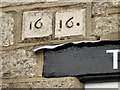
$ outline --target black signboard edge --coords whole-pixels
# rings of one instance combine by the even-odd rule
[[[40,51],[41,50],[52,50],[52,51],[68,47],[69,46],[77,45],[81,45],[82,46],[87,45],[88,47],[92,45],[92,46],[95,45],[96,46],[97,45],[98,46],[102,44],[103,45],[108,44],[112,44],[110,45],[115,44],[116,44],[120,45],[120,40],[100,40],[98,41],[92,41],[94,42],[89,41],[85,42],[87,41],[76,42],[76,43],[71,42],[63,44],[55,45],[48,45],[51,47],[45,47],[35,48],[33,51],[36,53]],[[120,81],[120,73],[118,72],[119,73],[104,74],[99,74],[89,75],[75,76],[74,77],[77,77],[81,82],[85,83],[89,83],[102,82],[107,82]],[[60,78],[55,76],[53,77],[44,77],[47,78]],[[42,76],[44,76],[44,73],[42,73]],[[74,76],[67,76],[69,77],[73,77]],[[62,77],[67,77],[65,76],[64,76]],[[119,50],[119,47],[118,48]]]
[[[120,46],[120,40],[98,40],[96,41],[86,41],[74,42],[70,42],[62,44],[50,45],[39,47],[34,47],[33,52],[37,53],[38,51],[43,50],[54,50],[61,49],[72,46],[76,45],[83,46],[89,46],[87,47],[93,46],[97,46],[111,44],[111,45],[115,44],[119,44]]]
[[[86,83],[91,83],[104,82],[116,82],[120,81],[120,73],[114,73],[108,74],[109,73],[105,74],[100,74],[88,75],[78,76],[78,78],[81,82]]]
[[[67,76],[69,75],[61,76],[53,76],[55,75],[51,76],[45,75],[43,71],[42,76],[44,76],[46,78],[54,78],[67,77],[76,77],[83,83],[91,83],[104,82],[116,82],[120,81],[120,72],[116,73],[108,73],[102,74],[104,73],[97,74],[93,74],[83,75],[79,75],[73,76],[71,75]]]

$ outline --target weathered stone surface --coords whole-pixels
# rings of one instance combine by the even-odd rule
[[[66,11],[61,12],[57,12],[56,15],[56,23],[55,26],[56,24],[55,31],[55,37],[59,37],[70,36],[80,35],[85,36],[85,9],[79,9],[81,10],[68,11],[64,12]]]
[[[13,83],[3,84],[3,86],[1,87],[6,88],[82,88],[85,86],[81,83],[80,83],[78,79],[74,77],[67,77],[63,78],[58,78],[46,79],[38,81],[25,83]]]
[[[46,0],[46,2],[51,2],[58,1],[60,0]]]
[[[1,74],[2,70],[2,52],[0,50],[0,79],[2,76]],[[0,48],[1,50],[1,46]]]
[[[93,3],[92,12],[93,15],[104,13],[106,10],[107,8],[108,10],[109,4],[107,3],[103,3],[105,2],[99,3],[95,2],[97,3]]]
[[[107,34],[101,37],[100,39],[103,40],[116,40],[120,39],[120,32],[114,32]]]
[[[120,7],[120,0],[116,0],[116,2],[112,2],[112,6],[114,7]],[[119,9],[120,8],[118,8],[118,9]]]
[[[37,65],[36,56],[34,56],[34,54],[32,52],[24,50],[25,49],[19,49],[17,50],[7,51],[3,51],[2,58],[2,62],[3,60],[2,65],[3,77],[11,77],[26,76],[35,76],[37,72]]]
[[[108,14],[106,13],[110,8],[110,6],[108,2],[95,2],[97,3],[93,3],[92,10],[92,14],[95,15],[99,15],[105,13],[103,14]]]
[[[119,19],[117,14],[113,15],[111,15],[107,17],[96,17],[95,20],[95,29],[94,34],[98,36],[103,36],[110,33],[114,32],[118,32],[119,30],[119,26],[120,22],[119,21],[120,17]]]
[[[0,90],[1,90],[2,86],[2,59],[1,55],[2,55],[0,50]]]
[[[115,3],[114,1],[112,2],[94,2],[92,5],[92,12],[93,16],[97,16],[95,15],[100,16],[98,15],[108,16],[108,15],[112,8],[117,7],[119,7],[120,5],[120,1],[116,1]],[[116,10],[118,9],[120,8],[116,8]],[[112,1],[112,0],[111,0],[111,1]]]
[[[20,5],[29,4],[37,2],[44,2],[46,0],[38,0],[40,1],[36,0],[26,0],[28,1],[24,0],[19,0],[21,1],[17,0],[11,0],[13,1],[9,0],[3,0],[1,1],[0,2],[0,7],[2,7],[13,6]]]
[[[0,68],[0,90],[1,90],[2,86],[2,75],[1,74],[2,70]],[[0,63],[0,65],[1,65],[1,64]]]
[[[5,46],[13,45],[14,40],[13,35],[14,22],[14,18],[13,18],[12,14],[4,13],[0,13],[0,18],[1,22],[0,27],[1,32],[0,33],[1,37],[0,35],[0,45]]]
[[[26,38],[36,38],[50,36],[52,33],[52,21],[53,17],[52,12],[46,11],[27,11],[29,12],[24,12],[23,15],[23,25],[22,36],[22,40],[24,40]]]
[[[2,88],[8,88],[9,86],[9,84],[2,84]]]

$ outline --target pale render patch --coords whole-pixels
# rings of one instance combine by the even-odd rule
[[[57,12],[56,15],[56,22],[55,33],[55,37],[60,37],[69,36],[80,35],[85,36],[85,9],[81,9],[79,10],[70,11],[64,12]]]
[[[14,40],[13,37],[13,30],[14,24],[14,20],[12,16],[12,14],[1,13],[0,16],[1,23],[0,24],[0,32],[1,30],[0,35],[0,46],[6,46],[13,45]]]
[[[29,12],[24,12],[23,15],[23,23],[22,36],[22,40],[24,40],[26,38],[35,38],[44,37],[48,36],[52,34],[52,21],[53,17],[52,12],[46,11],[27,11]]]

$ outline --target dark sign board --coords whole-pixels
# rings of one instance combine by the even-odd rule
[[[114,41],[108,41],[90,42],[83,42],[75,44],[73,43],[68,43],[57,47],[53,49],[44,48],[44,61],[43,76],[48,78],[49,77],[62,77],[69,76],[78,77],[81,81],[86,82],[94,82],[99,80],[101,81],[105,80],[106,81],[110,80],[109,81],[119,80],[120,76],[120,69],[119,67],[115,69],[113,64],[115,64],[113,61],[113,53],[106,53],[108,49],[109,50],[116,50],[120,49],[120,40],[116,40]],[[118,53],[118,65],[120,65],[120,53]]]

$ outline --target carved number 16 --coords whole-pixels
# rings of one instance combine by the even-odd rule
[[[68,28],[72,28],[74,24],[73,21],[70,21],[75,17],[72,17],[70,18],[66,21],[65,26]],[[62,29],[62,20],[60,20],[59,26],[60,24],[60,29]],[[77,23],[77,26],[81,25],[79,24],[81,23]],[[71,25],[68,24],[71,23]]]
[[[43,23],[41,21],[42,18],[38,19],[34,24],[34,26],[36,29],[40,29],[43,25]],[[30,27],[29,27],[31,31],[32,27],[32,24],[34,23],[30,22]]]

